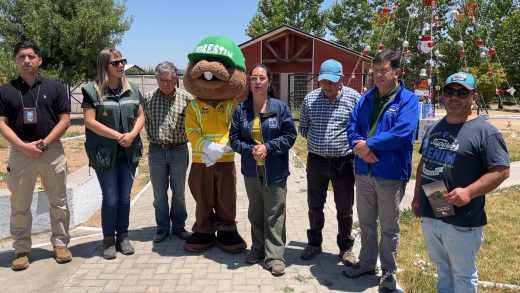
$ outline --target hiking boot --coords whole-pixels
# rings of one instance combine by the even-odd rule
[[[115,259],[116,257],[116,251],[115,240],[114,236],[108,236],[110,237],[105,237],[103,240],[103,258],[106,259]]]
[[[172,229],[172,234],[178,237],[179,239],[184,240],[188,239],[192,234],[193,233],[189,232],[184,228],[179,228],[177,229]]]
[[[56,262],[61,264],[64,263],[68,262],[72,260],[72,255],[69,249],[65,246],[55,246],[54,248],[55,258]]]
[[[365,266],[361,265],[360,262],[358,262],[351,266],[346,266],[344,272],[343,270],[343,274],[345,277],[352,278],[357,278],[364,275],[371,274],[375,274],[378,272],[377,268],[373,267]]]
[[[134,254],[135,251],[129,240],[128,235],[127,233],[121,233],[123,234],[118,234],[116,237],[116,250],[121,252],[121,253],[125,255],[129,255]]]
[[[165,230],[157,230],[154,236],[153,241],[153,242],[158,243],[162,242],[166,239],[169,234],[169,231]]]
[[[247,254],[246,258],[246,262],[250,264],[255,264],[259,262],[260,260],[264,258],[263,254],[261,254],[255,250],[254,249],[250,249],[252,250]]]
[[[380,280],[379,287],[379,291],[382,292],[394,292],[396,289],[396,279],[395,274],[390,271],[386,270],[383,270],[383,274]]]
[[[352,250],[350,249],[345,251],[340,251],[339,256],[341,260],[342,263],[346,266],[350,266],[354,265],[357,261],[356,257]]]
[[[311,260],[315,258],[318,254],[322,253],[322,247],[320,246],[315,246],[310,245],[306,246],[301,255],[301,258],[304,260]]]
[[[22,253],[16,253],[14,260],[12,262],[12,270],[16,271],[23,270],[27,269],[29,266],[30,260],[29,262],[29,257],[30,253],[26,252]]]
[[[281,276],[285,274],[285,265],[282,261],[274,263],[272,267],[271,268],[271,272],[273,276]]]

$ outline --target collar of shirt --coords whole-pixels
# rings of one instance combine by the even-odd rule
[[[157,92],[157,96],[165,99],[169,101],[174,100],[177,95],[177,91],[175,88],[173,94],[170,96],[166,96],[158,87]]]

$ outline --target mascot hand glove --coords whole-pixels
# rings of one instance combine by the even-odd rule
[[[226,147],[223,145],[212,142],[205,142],[203,148],[203,153],[207,155],[210,160],[217,161],[224,155],[225,151],[224,149]]]
[[[202,161],[206,166],[207,167],[209,167],[215,165],[216,161],[212,160],[205,154],[204,153],[201,157]]]

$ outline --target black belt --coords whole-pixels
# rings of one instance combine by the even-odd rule
[[[181,142],[179,143],[165,143],[167,144],[150,143],[150,144],[156,147],[164,149],[168,149],[175,148],[180,146],[185,145],[188,143],[186,142]]]
[[[329,160],[345,160],[354,159],[354,154],[351,154],[353,153],[343,156],[322,156],[309,152],[308,154],[310,158]]]

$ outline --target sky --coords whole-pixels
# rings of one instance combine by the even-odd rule
[[[126,0],[126,15],[132,17],[133,21],[129,30],[125,33],[121,44],[116,47],[121,51],[130,64],[134,64],[144,69],[152,68],[162,61],[171,61],[179,68],[185,68],[188,62],[187,56],[204,37],[215,35],[224,36],[232,40],[238,45],[251,39],[244,32],[257,9],[258,1],[251,0]],[[333,1],[327,0],[322,4],[322,8],[327,7]]]
[[[228,37],[238,45],[251,39],[245,33],[245,29],[257,9],[257,1],[249,0],[223,0],[219,1],[203,0],[126,0],[126,15],[132,17],[133,21],[129,30],[124,34],[122,43],[118,47],[130,64],[135,64],[145,69],[152,67],[165,60],[171,61],[179,68],[184,68],[188,62],[187,55],[195,48],[199,41],[208,36],[217,35]]]

